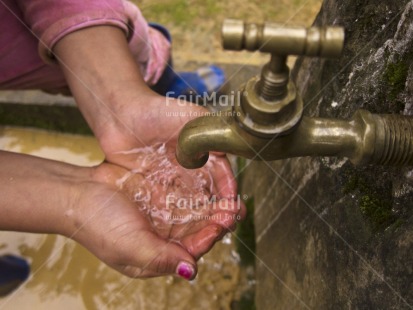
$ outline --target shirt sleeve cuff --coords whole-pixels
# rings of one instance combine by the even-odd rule
[[[61,19],[49,27],[41,36],[39,42],[39,52],[40,56],[46,63],[50,64],[57,63],[52,51],[56,43],[65,36],[75,31],[89,27],[98,26],[114,26],[122,29],[128,38],[133,32],[133,23],[125,17],[126,18],[115,17],[111,14],[105,11],[106,12],[95,12],[91,14],[86,14],[82,13],[75,16],[71,16],[70,18]]]

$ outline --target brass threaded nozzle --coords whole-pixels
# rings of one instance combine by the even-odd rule
[[[370,163],[375,164],[389,166],[409,166],[413,165],[413,117],[411,116],[393,115],[390,114],[386,115],[375,115],[376,121],[376,146]]]

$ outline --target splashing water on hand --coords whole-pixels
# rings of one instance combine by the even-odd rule
[[[214,181],[210,170],[215,159],[213,155],[204,168],[193,170],[188,170],[180,166],[177,162],[174,155],[174,149],[168,147],[164,144],[157,144],[159,145],[138,148],[123,152],[122,154],[136,154],[136,166],[115,182],[117,186],[128,193],[130,199],[135,202],[140,211],[146,216],[157,230],[168,229],[170,225],[183,224],[188,223],[209,213],[208,206],[214,193]]]

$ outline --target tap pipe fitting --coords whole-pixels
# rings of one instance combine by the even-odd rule
[[[176,156],[179,163],[186,168],[192,169],[201,167],[208,161],[208,152],[213,151],[229,153],[252,159],[275,160],[306,156],[328,156],[347,157],[355,165],[373,164],[395,166],[404,166],[413,165],[413,117],[396,115],[376,115],[364,110],[358,110],[350,121],[324,118],[314,118],[304,117],[298,126],[290,134],[273,138],[258,137],[241,128],[234,117],[232,111],[222,112],[216,115],[212,114],[193,120],[186,124],[179,136]]]

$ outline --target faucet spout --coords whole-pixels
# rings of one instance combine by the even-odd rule
[[[179,135],[176,151],[176,157],[180,165],[189,169],[201,168],[208,160],[210,151],[213,151],[237,154],[248,157],[248,150],[247,146],[242,139],[239,139],[238,132],[233,118],[228,116],[224,113],[219,115],[211,113],[211,114],[195,119],[187,123],[181,131]]]
[[[260,77],[252,77],[241,90],[242,95],[235,103],[233,109],[208,115],[194,120],[185,125],[179,136],[176,154],[178,162],[186,168],[199,168],[207,162],[209,151],[230,153],[251,159],[266,160],[274,160],[305,156],[328,156],[347,157],[355,164],[372,164],[402,166],[413,165],[413,117],[397,115],[376,115],[364,110],[358,110],[349,121],[336,119],[303,117],[303,101],[289,75],[285,62],[289,54],[299,55],[331,57],[340,55],[344,41],[344,29],[335,27],[319,28],[294,28],[288,29],[269,23],[263,25],[249,24],[234,20],[224,23],[223,32],[223,41],[226,48],[237,50],[245,49],[271,53],[271,60],[263,69]]]
[[[229,111],[212,114],[193,120],[184,126],[179,136],[176,154],[178,162],[183,166],[190,169],[202,167],[207,161],[209,152],[223,152],[241,156],[246,158],[260,160],[275,160],[306,156],[323,156],[348,157],[353,164],[374,164],[399,166],[406,165],[413,165],[413,118],[407,116],[381,115],[376,115],[364,110],[358,110],[350,121],[336,119],[303,117],[295,130],[286,135],[275,136],[271,138],[256,136],[243,129],[233,116],[233,112]]]

